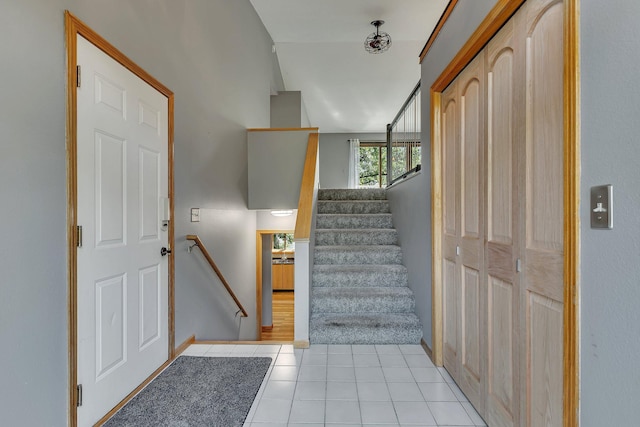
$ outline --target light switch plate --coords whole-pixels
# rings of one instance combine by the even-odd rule
[[[610,185],[604,185],[591,187],[591,201],[590,206],[591,228],[598,229],[613,229],[613,186],[609,184]]]
[[[200,208],[191,208],[191,222],[200,222]]]

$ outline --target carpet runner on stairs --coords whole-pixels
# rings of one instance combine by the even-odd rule
[[[340,189],[336,190],[319,190],[311,300],[310,341],[317,344],[418,344],[422,336],[421,326],[415,312],[415,298],[408,284],[408,273],[402,262],[402,251],[398,243],[398,237],[392,223],[392,217],[384,189]]]

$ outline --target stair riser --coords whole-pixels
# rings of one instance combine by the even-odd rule
[[[396,230],[391,230],[362,231],[358,230],[342,230],[338,231],[332,230],[316,230],[315,244],[319,246],[342,245],[395,245],[399,242]]]
[[[311,308],[312,312],[331,313],[409,313],[413,313],[415,308],[415,302],[413,297],[405,296],[400,298],[378,297],[350,298],[333,298],[329,297],[317,298],[312,298],[312,303]]]
[[[380,229],[393,229],[392,217],[391,214],[350,215],[320,214],[317,217],[316,229],[369,229],[373,228]]]
[[[415,315],[391,315],[377,316],[373,315],[355,316],[351,314],[337,315],[330,315],[314,316],[310,319],[310,341],[314,344],[419,344],[422,337],[421,325]]]
[[[369,214],[390,213],[390,207],[388,201],[382,201],[350,202],[346,201],[342,202],[322,201],[318,201],[317,208],[318,214]]]
[[[364,272],[352,272],[348,273],[338,272],[319,272],[313,271],[313,287],[378,287],[382,286],[395,287],[403,287],[408,286],[408,274],[398,273],[379,274]]]
[[[418,329],[413,330],[386,328],[360,328],[338,327],[327,329],[312,329],[310,333],[310,342],[313,344],[350,344],[354,345],[363,344],[376,344],[380,345],[387,344],[419,344],[422,337],[422,332]]]
[[[318,200],[387,200],[386,189],[320,189],[318,192]]]
[[[314,254],[314,263],[318,265],[329,264],[373,264],[377,265],[392,264],[402,264],[402,255],[401,251],[390,251],[382,250],[368,251],[350,250],[328,249],[323,249],[316,247]]]

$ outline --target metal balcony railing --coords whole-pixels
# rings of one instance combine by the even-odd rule
[[[420,170],[421,166],[421,86],[419,81],[391,123],[387,125],[387,167],[388,185],[405,178],[410,175]]]

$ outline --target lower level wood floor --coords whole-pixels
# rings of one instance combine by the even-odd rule
[[[294,341],[294,291],[275,291],[272,296],[273,318],[273,329],[269,331],[262,331],[262,341]]]

